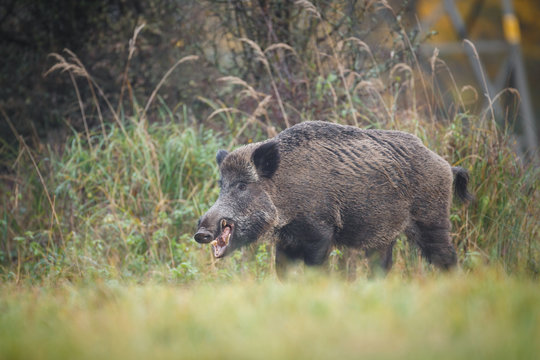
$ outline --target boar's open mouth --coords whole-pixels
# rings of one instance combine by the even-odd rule
[[[223,218],[220,222],[220,233],[216,239],[211,242],[213,248],[215,258],[220,258],[224,256],[229,245],[230,241],[234,228],[234,223]]]

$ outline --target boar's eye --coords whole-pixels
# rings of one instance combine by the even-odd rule
[[[236,188],[241,191],[242,191],[246,190],[247,186],[248,185],[244,182],[239,182],[236,184]]]

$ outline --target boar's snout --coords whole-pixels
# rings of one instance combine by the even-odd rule
[[[200,228],[194,236],[194,239],[199,243],[210,243],[213,239],[213,234],[207,230],[203,228]]]
[[[203,244],[209,243],[214,239],[216,230],[214,226],[212,225],[214,217],[213,212],[209,211],[200,218],[198,222],[197,229],[196,234],[195,232],[194,238],[197,242]]]

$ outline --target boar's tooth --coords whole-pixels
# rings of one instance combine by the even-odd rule
[[[227,224],[226,220],[224,219],[222,219],[221,223],[221,227],[224,228]]]
[[[229,243],[229,239],[230,241],[231,234],[229,233],[226,238],[225,241],[227,246]]]
[[[210,244],[215,247],[217,246],[218,241],[217,240],[213,240]]]

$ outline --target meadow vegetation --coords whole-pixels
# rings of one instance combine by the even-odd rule
[[[362,39],[340,36],[308,1],[299,3],[299,17],[313,29],[313,35],[300,50],[282,42],[263,46],[249,38],[238,39],[260,77],[227,75],[214,80],[222,93],[218,98],[198,97],[208,110],[205,118],[198,118],[187,104],[169,105],[159,96],[160,86],[167,81],[168,71],[148,98],[112,104],[74,53],[57,54],[53,70],[72,77],[77,97],[82,78],[93,97],[79,100],[83,122],[91,112],[99,125],[74,133],[59,150],[42,143],[30,148],[14,129],[19,145],[1,144],[7,172],[0,185],[0,347],[1,358],[326,358],[330,357],[413,358],[532,358],[539,352],[540,312],[539,169],[516,155],[514,138],[509,128],[502,127],[489,110],[478,114],[462,95],[471,88],[440,89],[440,77],[453,81],[442,61],[434,53],[426,69],[415,56],[415,41],[399,24],[399,17],[388,30],[387,51],[374,52]],[[260,241],[219,262],[214,260],[208,248],[191,240],[198,219],[218,197],[215,155],[219,148],[231,149],[243,143],[262,140],[295,123],[312,118],[371,128],[398,129],[417,134],[426,145],[454,165],[469,169],[474,200],[469,206],[455,202],[452,209],[452,237],[459,254],[459,269],[448,275],[440,274],[419,258],[419,253],[401,237],[395,250],[396,264],[387,279],[370,279],[360,254],[335,248],[326,267],[282,285],[274,278],[272,242]],[[176,63],[171,71],[196,59],[187,56]],[[129,71],[127,67],[120,93],[124,95]],[[133,36],[129,56],[136,50]]]
[[[258,282],[252,278],[239,281],[197,283],[192,286],[173,286],[148,282],[143,285],[96,282],[82,286],[65,281],[50,287],[18,287],[13,284],[2,285],[0,303],[0,353],[4,359],[181,359],[326,359],[330,358],[351,359],[365,358],[376,359],[452,359],[473,357],[477,359],[535,359],[540,349],[540,309],[538,305],[540,290],[536,281],[511,277],[497,271],[478,271],[474,274],[454,274],[442,277],[434,275],[407,277],[394,273],[385,279],[356,281],[350,283],[322,274],[311,274],[301,281],[282,284],[270,278]]]

